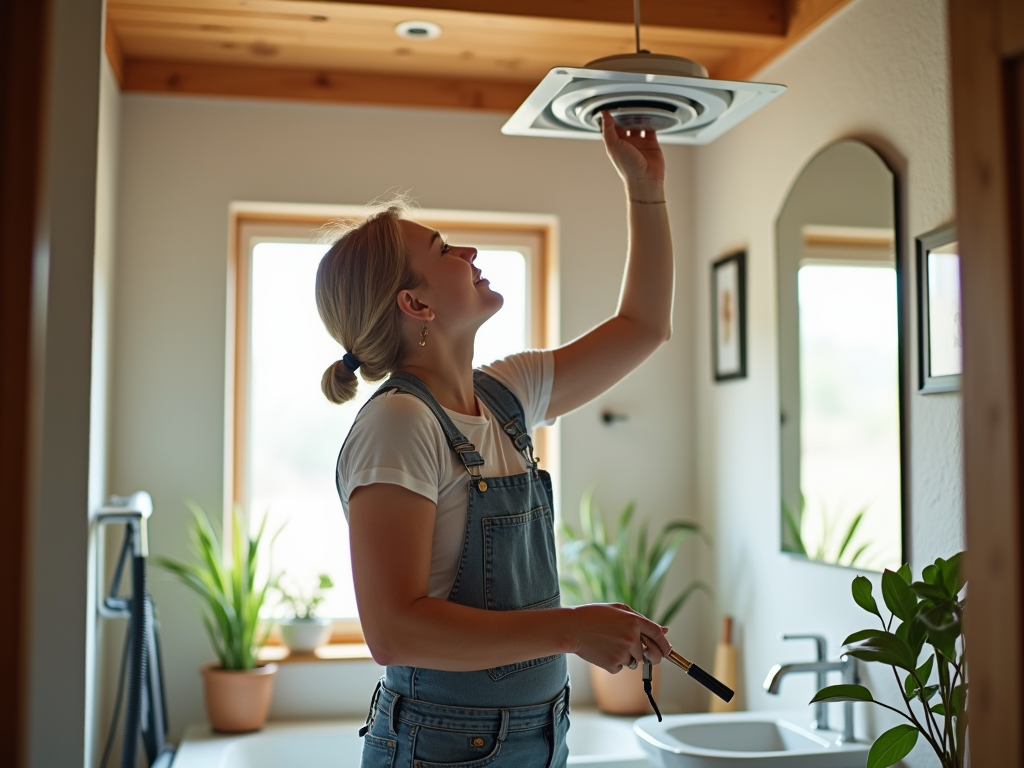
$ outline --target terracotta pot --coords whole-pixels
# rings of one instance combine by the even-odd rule
[[[202,666],[201,672],[204,682],[206,710],[211,726],[215,731],[231,733],[251,732],[262,728],[268,717],[272,696],[274,679],[278,668],[276,664],[271,663],[249,670],[225,670],[215,663]]]
[[[624,668],[614,676],[598,666],[590,665],[591,681],[598,707],[602,712],[619,715],[645,715],[653,712],[644,689],[642,675],[642,663],[634,670]],[[652,690],[656,701],[658,696],[660,673],[660,665],[654,665],[652,672]]]

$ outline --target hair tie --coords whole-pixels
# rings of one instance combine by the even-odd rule
[[[346,352],[342,359],[343,364],[353,373],[359,368],[361,364],[357,357],[350,352]]]

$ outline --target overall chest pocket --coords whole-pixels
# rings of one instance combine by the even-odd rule
[[[485,603],[488,610],[517,610],[556,606],[559,595],[552,513],[550,507],[542,506],[521,514],[492,517],[482,519],[484,540]]]

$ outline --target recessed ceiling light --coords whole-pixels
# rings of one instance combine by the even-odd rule
[[[432,22],[417,20],[403,21],[395,26],[395,33],[400,37],[407,39],[437,39],[441,34],[442,30],[440,26]]]

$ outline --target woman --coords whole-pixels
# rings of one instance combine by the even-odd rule
[[[324,374],[322,387],[329,400],[342,403],[355,395],[357,368],[369,382],[391,376],[358,415],[339,457],[337,483],[349,523],[353,573],[362,629],[374,659],[387,670],[373,697],[365,735],[362,766],[565,766],[567,757],[568,693],[565,653],[574,653],[612,673],[637,664],[645,654],[656,664],[671,651],[662,627],[620,604],[560,607],[555,563],[550,478],[534,462],[529,430],[583,405],[619,381],[669,338],[673,287],[673,258],[664,195],[664,160],[654,132],[623,131],[604,113],[601,130],[607,152],[625,185],[628,200],[629,250],[618,310],[610,319],[564,347],[516,354],[474,373],[471,365],[476,330],[502,306],[502,298],[474,266],[475,248],[447,245],[437,232],[400,217],[402,210],[392,206],[345,234],[323,258],[317,274],[316,303],[327,329],[348,352]]]

